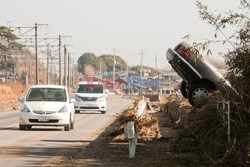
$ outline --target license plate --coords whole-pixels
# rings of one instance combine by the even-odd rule
[[[93,107],[93,105],[91,104],[86,104],[86,107]]]
[[[47,117],[38,117],[38,121],[41,122],[49,122],[49,118]]]

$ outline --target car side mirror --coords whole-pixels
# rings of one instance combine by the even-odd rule
[[[24,98],[18,98],[18,101],[23,103],[24,102]]]

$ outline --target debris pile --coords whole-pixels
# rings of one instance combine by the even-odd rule
[[[159,137],[159,132],[158,121],[157,117],[153,116],[149,114],[144,114],[143,117],[138,120],[138,138],[144,140],[148,141],[149,140],[155,139]]]
[[[127,109],[119,116],[118,121],[116,121],[118,125],[117,126],[116,125],[117,129],[113,129],[109,134],[110,136],[114,137],[113,140],[126,140],[124,134],[124,123],[130,121],[134,121],[135,123],[136,132],[138,139],[145,140],[143,141],[148,141],[159,137],[159,132],[158,121],[157,117],[154,116],[147,113],[147,111],[144,111],[144,114],[139,117],[137,115],[137,107],[139,102],[137,99],[132,106],[131,106]]]
[[[181,129],[180,133],[176,142],[178,144],[183,141],[183,138],[187,139],[191,141],[193,140],[192,145],[190,143],[191,152],[198,151],[204,155],[204,161],[210,162],[209,164],[220,166],[250,166],[249,131],[249,123],[243,122],[243,120],[247,120],[247,117],[243,117],[243,109],[242,109],[244,105],[231,101],[231,121],[230,136],[231,140],[228,144],[228,132],[227,126],[223,112],[217,109],[217,102],[224,99],[222,95],[219,91],[213,91],[206,99],[205,105],[201,109],[193,108],[188,104],[186,100],[181,97],[177,94],[171,95],[169,99],[166,100],[165,110],[170,117],[172,121],[175,128]]]

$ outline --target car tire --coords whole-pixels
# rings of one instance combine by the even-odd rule
[[[181,93],[183,96],[183,97],[187,99],[188,88],[187,84],[184,80],[181,82],[180,89]]]
[[[31,125],[27,125],[26,128],[30,130],[31,128],[32,130],[32,126]]]
[[[70,129],[74,129],[74,120],[71,122]]]
[[[187,96],[189,103],[193,106],[197,108],[201,108],[203,105],[205,98],[207,95],[212,89],[208,86],[205,84],[196,84],[192,85],[188,91]]]
[[[72,121],[71,116],[70,114],[69,120],[69,124],[64,126],[64,130],[66,131],[70,131],[71,127],[71,123],[72,123],[71,119]]]
[[[70,124],[64,126],[64,131],[70,131],[70,127],[71,129]]]
[[[25,125],[23,125],[19,124],[19,130],[25,130]]]
[[[101,111],[101,114],[106,114],[106,111]]]
[[[75,110],[75,113],[78,113],[76,114],[80,113],[80,110]]]

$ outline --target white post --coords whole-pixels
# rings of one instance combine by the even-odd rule
[[[135,130],[134,122],[132,121],[130,121],[125,124],[124,132],[125,130],[124,134],[125,132],[125,137],[129,139],[129,158],[134,158],[135,156],[136,147],[137,143],[137,138]]]

